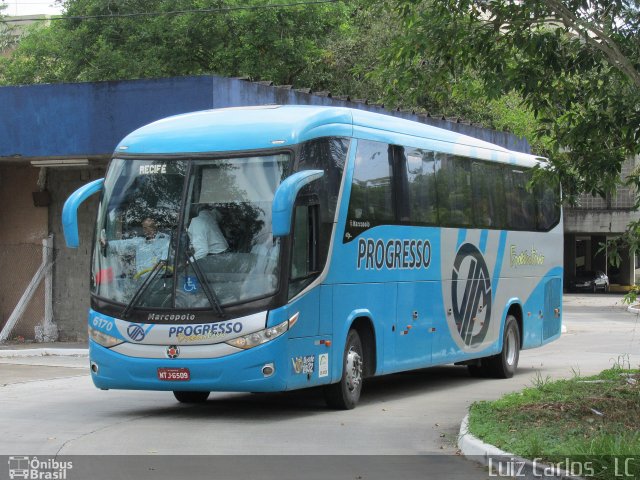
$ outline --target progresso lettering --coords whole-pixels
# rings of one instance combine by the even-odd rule
[[[372,270],[370,269],[380,270],[385,268],[390,270],[397,269],[405,270],[408,269],[425,269],[429,268],[431,257],[431,245],[429,240],[402,240],[394,239],[385,241],[381,239],[359,238],[358,244],[357,269]]]
[[[169,328],[169,337],[178,337],[186,339],[193,336],[201,336],[205,338],[233,333],[240,333],[244,326],[239,322],[225,322],[227,323],[206,324],[198,325],[176,326]]]

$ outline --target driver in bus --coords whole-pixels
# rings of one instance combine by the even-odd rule
[[[137,279],[145,275],[153,269],[157,263],[163,260],[167,260],[170,240],[168,235],[158,231],[156,221],[152,218],[148,217],[143,220],[141,224],[144,236],[118,240],[107,241],[104,230],[100,238],[100,243],[103,249],[120,255],[135,255],[135,273],[134,278]]]
[[[194,252],[194,258],[198,260],[209,255],[216,255],[228,252],[229,246],[218,223],[220,218],[220,213],[209,205],[203,205],[199,207],[198,215],[192,219],[188,228],[188,232]]]

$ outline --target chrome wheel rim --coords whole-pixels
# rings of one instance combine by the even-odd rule
[[[351,347],[347,354],[346,363],[346,384],[349,391],[352,392],[356,391],[360,387],[362,380],[362,360],[360,354]]]
[[[516,335],[514,329],[509,329],[506,339],[506,361],[508,365],[514,365],[516,358],[517,352],[516,339]]]

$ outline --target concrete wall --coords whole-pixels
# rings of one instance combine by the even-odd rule
[[[33,203],[32,192],[37,190],[38,171],[30,166],[20,165],[5,165],[0,168],[0,239],[0,321],[0,330],[13,311],[27,286],[42,262],[42,240],[48,235],[48,209],[44,207],[35,207]],[[31,340],[34,336],[34,326],[40,324],[44,316],[44,299],[43,286],[41,285],[10,338],[21,336]]]
[[[61,340],[83,340],[87,338],[86,320],[89,304],[90,256],[99,196],[97,195],[87,200],[79,209],[79,231],[81,242],[79,249],[70,249],[65,246],[60,219],[63,205],[70,194],[78,188],[92,180],[104,177],[105,167],[95,167],[90,169],[68,168],[50,169],[47,183],[52,197],[49,220],[49,230],[54,236],[55,260],[53,275],[54,318],[58,325]]]
[[[130,81],[0,87],[0,103],[2,110],[0,117],[0,158],[77,157],[109,155],[124,136],[138,127],[167,116],[199,110],[223,107],[272,104],[291,104],[343,106],[368,110],[418,121],[473,136],[514,150],[528,152],[529,148],[527,141],[510,134],[403,112],[388,111],[378,106],[369,105],[233,79],[211,76],[200,76]]]
[[[0,103],[3,107],[3,112],[0,116],[0,157],[72,157],[110,154],[119,140],[132,130],[149,122],[166,116],[198,109],[211,108],[211,77],[192,77],[187,79],[176,79],[68,84],[55,84],[0,87]],[[33,135],[34,130],[40,134]]]
[[[565,233],[600,233],[604,234],[613,233],[623,233],[630,221],[640,219],[640,212],[635,211],[623,210],[614,211],[608,210],[582,210],[566,209],[564,213],[564,229]]]

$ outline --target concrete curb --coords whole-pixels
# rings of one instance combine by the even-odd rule
[[[630,312],[636,314],[640,314],[640,305],[631,305],[627,308],[628,312]]]
[[[20,349],[4,350],[0,349],[0,358],[32,357],[48,356],[83,357],[88,357],[88,349],[55,348],[26,348],[24,349]]]
[[[536,460],[532,461],[504,451],[493,445],[484,442],[473,435],[468,430],[468,415],[466,415],[461,422],[458,438],[458,447],[461,453],[468,459],[487,467],[491,473],[530,480],[537,479],[578,480],[585,480],[581,477],[574,476],[556,466],[544,464]]]

